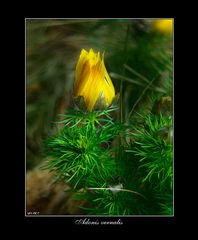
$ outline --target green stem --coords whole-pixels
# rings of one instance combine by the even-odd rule
[[[131,110],[128,115],[127,120],[128,122],[135,108],[140,101],[143,96],[145,93],[149,88],[152,84],[153,82],[156,78],[153,78],[143,90],[141,94],[133,106]]]
[[[122,124],[124,122],[123,111],[123,78],[121,78],[120,87],[120,123]],[[129,23],[127,26],[126,35],[125,39],[123,53],[124,51],[124,62],[126,62],[127,58],[127,46],[129,34]],[[119,139],[119,159],[122,160],[123,155],[123,151],[122,147],[123,143],[122,141],[122,137],[120,134]],[[125,76],[125,70],[123,67],[123,74],[121,75]]]

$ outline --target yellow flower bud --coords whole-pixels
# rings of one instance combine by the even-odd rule
[[[88,53],[86,50],[82,49],[81,53],[76,66],[76,77],[74,85],[74,97],[83,97],[85,103],[87,108],[91,113],[96,103],[101,100],[106,106],[110,106],[115,95],[115,91],[114,87],[105,67],[104,62],[104,52],[101,60],[100,52],[96,53],[91,48]]]
[[[167,20],[169,19],[164,19],[166,20],[154,20],[153,23],[154,28],[158,31],[164,33],[170,33],[171,35],[173,28],[173,20],[171,19]]]

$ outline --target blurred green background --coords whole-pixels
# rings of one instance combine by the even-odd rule
[[[92,48],[96,51],[105,52],[105,64],[115,86],[116,92],[120,92],[120,87],[122,88],[123,110],[123,118],[125,121],[134,106],[134,110],[129,121],[133,121],[133,114],[137,111],[151,107],[150,102],[163,96],[173,96],[173,34],[158,30],[153,24],[155,20],[151,19],[39,19],[26,19],[26,150],[26,166],[28,171],[41,163],[45,157],[43,154],[43,141],[56,130],[53,123],[59,113],[64,113],[72,104],[72,90],[75,77],[75,69],[78,58],[82,48],[88,50]],[[143,90],[148,87],[147,91]]]

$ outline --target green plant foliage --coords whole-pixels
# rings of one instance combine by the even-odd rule
[[[74,110],[65,115],[61,115],[62,119],[58,123],[63,125],[62,129],[54,136],[48,139],[46,147],[46,151],[52,158],[48,163],[47,167],[51,170],[57,171],[61,178],[65,178],[67,182],[72,182],[76,188],[79,183],[82,186],[86,186],[90,178],[92,179],[97,177],[97,182],[101,178],[105,183],[105,179],[112,176],[115,171],[115,163],[112,157],[112,153],[109,147],[113,139],[118,133],[120,129],[120,125],[113,122],[109,114],[112,109],[101,112],[86,113]]]
[[[173,213],[173,155],[172,126],[173,128],[172,116],[162,115],[163,114],[157,115],[151,114],[143,116],[143,125],[139,125],[133,128],[133,132],[130,134],[134,137],[134,142],[126,151],[127,153],[131,153],[136,163],[135,169],[138,171],[142,180],[141,181],[145,188],[148,193],[146,194],[151,194],[149,189],[151,188],[152,194],[160,208],[160,213],[163,214],[168,215]]]
[[[72,110],[65,114],[59,116],[62,118],[56,123],[62,126],[54,137],[49,138],[46,144],[46,153],[51,157],[45,167],[57,173],[59,179],[62,179],[71,184],[76,193],[75,198],[85,200],[90,203],[90,207],[82,207],[87,214],[106,215],[149,215],[161,214],[167,215],[172,214],[173,167],[172,144],[169,133],[172,128],[172,116],[167,116],[150,114],[144,116],[144,126],[133,127],[133,132],[127,134],[133,136],[135,143],[128,147],[120,146],[124,151],[122,158],[114,153],[119,150],[114,147],[116,137],[124,136],[130,125],[125,126],[114,122],[111,116],[111,112],[117,109],[111,108],[108,110],[91,112],[91,113],[78,110]]]
[[[169,143],[170,139],[169,132],[166,131],[171,131],[172,127],[172,117],[170,116],[168,117],[160,115],[159,117],[154,115],[152,116],[145,116],[145,128],[135,129],[135,133],[132,133],[136,140],[132,150],[126,150],[129,152],[133,152],[135,156],[139,157],[140,164],[139,168],[144,168],[145,172],[147,173],[142,182],[148,181],[153,183],[153,178],[158,178],[160,187],[162,187],[168,180],[172,189],[173,172],[172,170],[173,164],[172,145],[173,144]]]

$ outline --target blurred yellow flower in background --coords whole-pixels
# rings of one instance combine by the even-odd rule
[[[158,20],[153,20],[153,25],[154,29],[155,29],[160,32],[164,33],[168,33],[171,34],[173,30],[173,20],[171,19],[163,19]]]
[[[88,53],[86,50],[82,49],[81,53],[76,66],[76,77],[74,85],[74,97],[83,97],[86,105],[87,109],[91,112],[96,104],[96,103],[100,102],[107,107],[111,105],[112,101],[115,96],[115,91],[114,87],[105,67],[104,62],[104,52],[101,59],[100,52],[96,53],[91,48]]]

